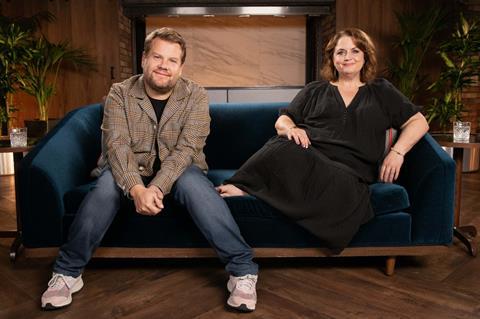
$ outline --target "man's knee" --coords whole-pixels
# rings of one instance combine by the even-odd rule
[[[212,183],[208,179],[201,169],[193,165],[186,169],[183,173],[177,180],[174,186],[173,190],[173,194],[176,199],[182,202],[185,200],[194,200],[197,198],[201,198],[210,197],[212,193],[216,193]]]
[[[116,184],[110,170],[105,170],[98,179],[97,182],[84,199],[79,209],[78,215],[81,216],[83,228],[94,229],[95,227],[95,223],[102,224],[106,222],[108,223],[116,214],[120,206],[122,193],[120,188]]]
[[[114,179],[113,175],[109,169],[106,169],[98,179],[94,187],[91,191],[95,193],[95,197],[98,199],[104,199],[105,201],[109,201],[120,200],[122,192],[116,183]]]
[[[211,186],[208,179],[201,169],[194,165],[191,165],[183,172],[177,180],[175,184],[176,188],[180,190],[187,190],[192,188],[201,187],[206,187]]]

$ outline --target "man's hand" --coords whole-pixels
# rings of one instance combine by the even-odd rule
[[[144,215],[154,216],[160,212],[164,208],[163,203],[163,194],[160,189],[153,185],[152,185],[147,188],[142,185],[138,184],[131,188],[130,194],[134,201],[137,213]]]

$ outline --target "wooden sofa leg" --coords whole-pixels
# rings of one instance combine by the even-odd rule
[[[386,265],[385,274],[388,276],[392,276],[394,273],[396,260],[396,256],[388,256],[386,260]]]

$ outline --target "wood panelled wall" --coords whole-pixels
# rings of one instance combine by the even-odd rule
[[[72,46],[86,49],[94,58],[97,63],[97,71],[85,72],[79,72],[75,70],[66,70],[61,73],[58,80],[57,93],[51,100],[49,114],[51,118],[61,118],[69,111],[79,106],[100,101],[107,93],[112,83],[119,80],[120,73],[119,54],[119,0],[14,0],[10,1],[2,0],[1,7],[2,13],[7,16],[30,16],[40,11],[47,10],[54,14],[57,19],[53,22],[43,24],[41,30],[52,43],[66,40],[70,42]],[[32,119],[38,117],[34,99],[24,94],[20,94],[15,101],[20,108],[18,119],[19,126],[23,124],[23,119]]]
[[[395,15],[395,11],[401,12],[406,10],[410,10],[414,7],[414,3],[419,1],[409,0],[336,0],[336,26],[337,30],[349,27],[356,27],[361,29],[368,33],[372,38],[377,47],[378,65],[378,70],[381,71],[385,69],[387,65],[387,59],[393,55],[393,49],[391,43],[398,34],[399,30]]]
[[[57,16],[56,22],[45,25],[42,30],[51,41],[69,40],[74,46],[80,46],[86,48],[95,58],[98,64],[98,72],[81,73],[74,71],[67,71],[62,74],[59,80],[56,96],[51,101],[50,117],[61,117],[70,110],[79,106],[100,101],[108,92],[109,88],[113,82],[117,82],[128,76],[128,72],[131,68],[128,52],[128,21],[122,15],[119,0],[0,0],[0,9],[4,15],[13,16],[29,16],[41,10],[48,10]],[[337,0],[335,10],[336,30],[346,27],[359,27],[369,33],[377,44],[378,50],[379,70],[384,69],[387,64],[387,59],[394,57],[394,49],[391,44],[392,40],[399,33],[394,11],[415,10],[429,5],[436,0],[421,1],[415,0]],[[37,117],[36,108],[32,99],[22,97],[19,101],[22,110],[19,115],[21,124],[24,117],[29,119]],[[428,59],[426,67],[431,69],[433,74],[439,71],[434,59]],[[478,105],[478,89],[469,94],[469,98]],[[469,0],[464,2],[472,3],[472,7],[478,6],[478,0]],[[475,117],[472,121],[478,121],[478,110]],[[451,3],[451,0],[441,0],[445,3]],[[113,79],[110,77],[113,66]]]
[[[376,44],[377,50],[380,74],[385,70],[389,59],[394,59],[396,54],[395,49],[391,44],[396,36],[398,35],[399,29],[395,15],[395,11],[400,12],[416,10],[420,10],[428,8],[433,4],[441,5],[451,12],[456,5],[452,0],[426,0],[422,1],[414,0],[407,0],[403,1],[395,0],[336,0],[336,26],[337,30],[347,27],[357,27],[362,29],[370,35]],[[463,119],[472,122],[472,132],[479,132],[480,110],[480,84],[476,83],[478,85],[468,88],[464,94],[464,103],[466,112]],[[432,52],[424,61],[422,68],[422,73],[428,75],[431,81],[435,79],[439,72],[439,66],[443,64],[437,55]],[[463,2],[464,10],[470,11],[470,16],[477,15],[480,11],[480,0],[467,0]],[[420,100],[420,104],[425,104],[429,102],[429,99]],[[437,129],[434,124],[432,128],[433,130]]]
[[[480,80],[477,76],[477,85],[470,87],[464,92],[463,97],[463,101],[467,112],[464,117],[464,120],[471,122],[472,127],[472,131],[476,133],[480,133]],[[469,13],[470,16],[480,16],[480,0],[470,0],[467,4],[467,8],[470,12]],[[479,59],[480,57],[480,51],[479,53]]]

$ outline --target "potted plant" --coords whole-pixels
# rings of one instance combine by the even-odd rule
[[[430,48],[431,41],[435,34],[442,29],[446,16],[446,11],[437,6],[423,11],[395,13],[400,29],[400,37],[395,41],[394,46],[400,48],[397,62],[389,62],[388,71],[392,81],[401,92],[412,101],[415,101],[418,92],[426,87],[426,76],[419,73],[424,57]]]
[[[32,51],[30,46],[30,42],[36,29],[37,29],[41,21],[50,21],[54,18],[49,12],[44,11],[30,17],[20,18],[9,18],[0,14],[0,117],[1,133],[6,135],[9,120],[11,120],[13,113],[17,110],[13,104],[13,95],[20,85],[19,80],[23,71],[23,66],[29,63],[32,57]]]
[[[455,29],[451,36],[440,45],[438,52],[443,62],[443,69],[440,74],[438,79],[428,88],[437,93],[426,110],[426,116],[429,122],[437,121],[441,129],[445,132],[451,125],[452,121],[460,120],[464,111],[462,100],[462,92],[467,87],[478,83],[478,77],[480,74],[480,63],[479,59],[480,49],[480,26],[478,21],[473,19],[469,21],[460,13],[459,21],[456,25]]]
[[[42,136],[48,131],[49,109],[49,100],[55,93],[57,80],[60,70],[67,65],[71,65],[77,68],[82,67],[86,69],[95,69],[95,65],[91,57],[82,49],[72,48],[68,42],[53,43],[49,41],[43,35],[31,42],[32,54],[32,60],[24,65],[24,70],[23,74],[19,80],[21,84],[21,89],[35,98],[37,104],[39,117],[37,121],[26,121],[27,128],[30,124],[29,134],[32,133],[37,136]],[[32,129],[34,123],[38,128]]]

